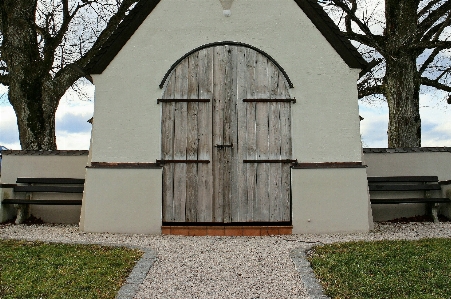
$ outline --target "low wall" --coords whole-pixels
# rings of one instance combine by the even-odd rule
[[[136,233],[137,234],[161,234],[162,192],[162,169],[158,166],[152,167],[140,166],[138,165],[133,167],[121,166],[91,166],[86,169],[86,178],[83,202],[82,213],[80,220],[80,230],[84,232]]]
[[[376,149],[372,148],[364,148],[364,163],[368,166],[366,170],[368,176],[437,175],[440,181],[451,181],[451,148]],[[26,151],[5,151],[3,153],[1,184],[15,184],[17,177],[60,177],[85,178],[88,155],[88,151],[56,151],[48,152]],[[31,213],[46,222],[59,223],[79,223],[81,206],[31,206]],[[425,205],[406,204],[404,205],[372,205],[372,213],[374,221],[382,221],[396,218],[423,215],[427,211]],[[321,212],[297,209],[296,194],[293,199],[294,222],[299,222],[296,227],[308,228],[312,221],[322,221],[328,218],[326,210]],[[303,192],[308,189],[299,188],[311,180],[310,176],[317,173],[313,171],[294,170],[293,181],[293,190],[299,189]],[[145,188],[146,193],[153,194],[153,203],[146,202],[145,207],[151,208],[152,212],[146,211],[149,215],[155,213],[160,214],[161,188],[152,187],[152,191]],[[15,218],[15,209],[10,205],[0,205],[0,223]],[[61,199],[82,199],[82,194],[42,194],[36,193],[33,198],[51,198],[57,196]],[[4,198],[17,198],[24,197],[24,194],[14,194],[11,188],[2,188],[0,195],[0,201]],[[451,198],[451,184],[443,184],[440,196]],[[440,213],[451,218],[451,206],[442,204]],[[161,176],[160,171],[148,171],[152,175],[152,179],[157,187]],[[333,172],[333,176],[329,178],[330,182],[336,176],[341,177],[343,176],[335,171],[328,170],[321,173],[320,177]],[[95,231],[92,222],[87,221],[85,229]],[[118,179],[124,176],[124,170],[116,174]],[[325,226],[337,225],[329,222],[325,222]],[[93,169],[93,174],[97,174],[100,170]],[[309,198],[309,194],[303,194],[303,198]],[[142,198],[141,193],[133,198]],[[140,184],[137,190],[146,184]],[[158,194],[154,194],[155,190],[159,190]],[[99,211],[97,217],[103,214]],[[317,182],[324,183],[324,179]],[[124,186],[118,182],[118,186]],[[338,187],[331,190],[341,189]],[[329,199],[330,195],[324,197]],[[362,208],[362,213],[366,210]]]
[[[292,169],[292,199],[293,233],[299,234],[304,233],[313,233],[315,234],[332,233],[366,232],[373,228],[373,223],[369,206],[369,200],[367,188],[366,169],[362,166],[354,168],[325,168],[325,167],[297,169]]]
[[[364,162],[367,166],[367,176],[438,176],[440,181],[447,181],[451,180],[451,148],[444,147],[440,148],[424,147],[422,148],[408,148],[396,149],[374,148],[367,148],[363,149],[364,155]],[[403,204],[401,205],[372,205],[373,217],[374,221],[380,221],[389,220],[402,217],[409,217],[419,215],[423,215],[427,212],[426,205],[422,204]],[[451,185],[442,185],[442,193],[436,195],[451,198]],[[450,206],[446,204],[441,205],[440,213],[451,218],[451,210]],[[372,193],[372,197],[377,196]]]
[[[15,184],[18,177],[50,177],[80,178],[84,179],[85,175],[85,169],[88,159],[88,151],[24,151],[13,150],[2,152],[2,169],[1,184]],[[47,206],[31,205],[30,210],[31,214],[36,217],[41,219],[45,222],[56,223],[79,223],[81,206]],[[69,194],[33,193],[33,199],[82,199],[82,194]],[[15,210],[12,205],[0,205],[0,223],[12,219],[16,216]],[[7,198],[25,198],[25,193],[16,193],[15,195],[12,188],[1,188],[0,200]]]

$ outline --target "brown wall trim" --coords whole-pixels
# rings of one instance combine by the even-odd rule
[[[211,102],[211,99],[157,99],[157,104],[161,103],[159,102],[165,103],[169,103],[173,102],[178,103],[182,103],[187,102],[185,103],[196,102]]]
[[[367,166],[362,164],[362,162],[322,162],[320,163],[302,163],[294,164],[292,168],[295,169],[320,169],[339,168],[366,168]]]
[[[268,159],[264,160],[266,159],[258,160],[259,159],[255,160],[243,160],[243,163],[296,163],[297,161],[298,160],[283,159],[285,160],[273,159],[275,160]]]
[[[207,164],[211,162],[208,160],[157,160],[155,161],[159,164],[176,163],[205,163]]]
[[[86,167],[87,168],[105,168],[126,169],[159,169],[163,167],[160,164],[156,163],[138,163],[140,162],[134,163],[136,162],[128,163],[108,162],[92,162],[91,165]]]

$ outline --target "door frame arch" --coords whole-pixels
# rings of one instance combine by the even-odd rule
[[[268,54],[262,50],[258,48],[248,44],[239,42],[229,41],[223,41],[221,42],[216,42],[203,45],[192,50],[187,53],[177,60],[169,69],[164,76],[159,86],[162,90],[166,82],[173,70],[186,58],[192,54],[201,50],[212,47],[228,45],[234,46],[238,46],[248,48],[253,50],[263,55],[275,65],[284,76],[288,84],[289,88],[295,88],[291,81],[289,77],[281,65],[273,58]]]

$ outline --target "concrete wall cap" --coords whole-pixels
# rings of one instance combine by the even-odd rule
[[[451,152],[451,147],[417,147],[415,148],[363,148],[363,152],[364,154],[383,153],[383,154],[390,153],[408,153],[429,152]]]
[[[86,150],[66,150],[46,151],[24,150],[5,150],[7,151],[2,151],[2,155],[16,155],[16,156],[20,155],[27,156],[25,155],[44,156],[79,156],[88,155],[90,151]]]

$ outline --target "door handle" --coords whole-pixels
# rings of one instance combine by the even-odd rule
[[[225,145],[221,145],[218,144],[214,146],[217,147],[219,149],[229,148],[233,148],[233,144]]]

